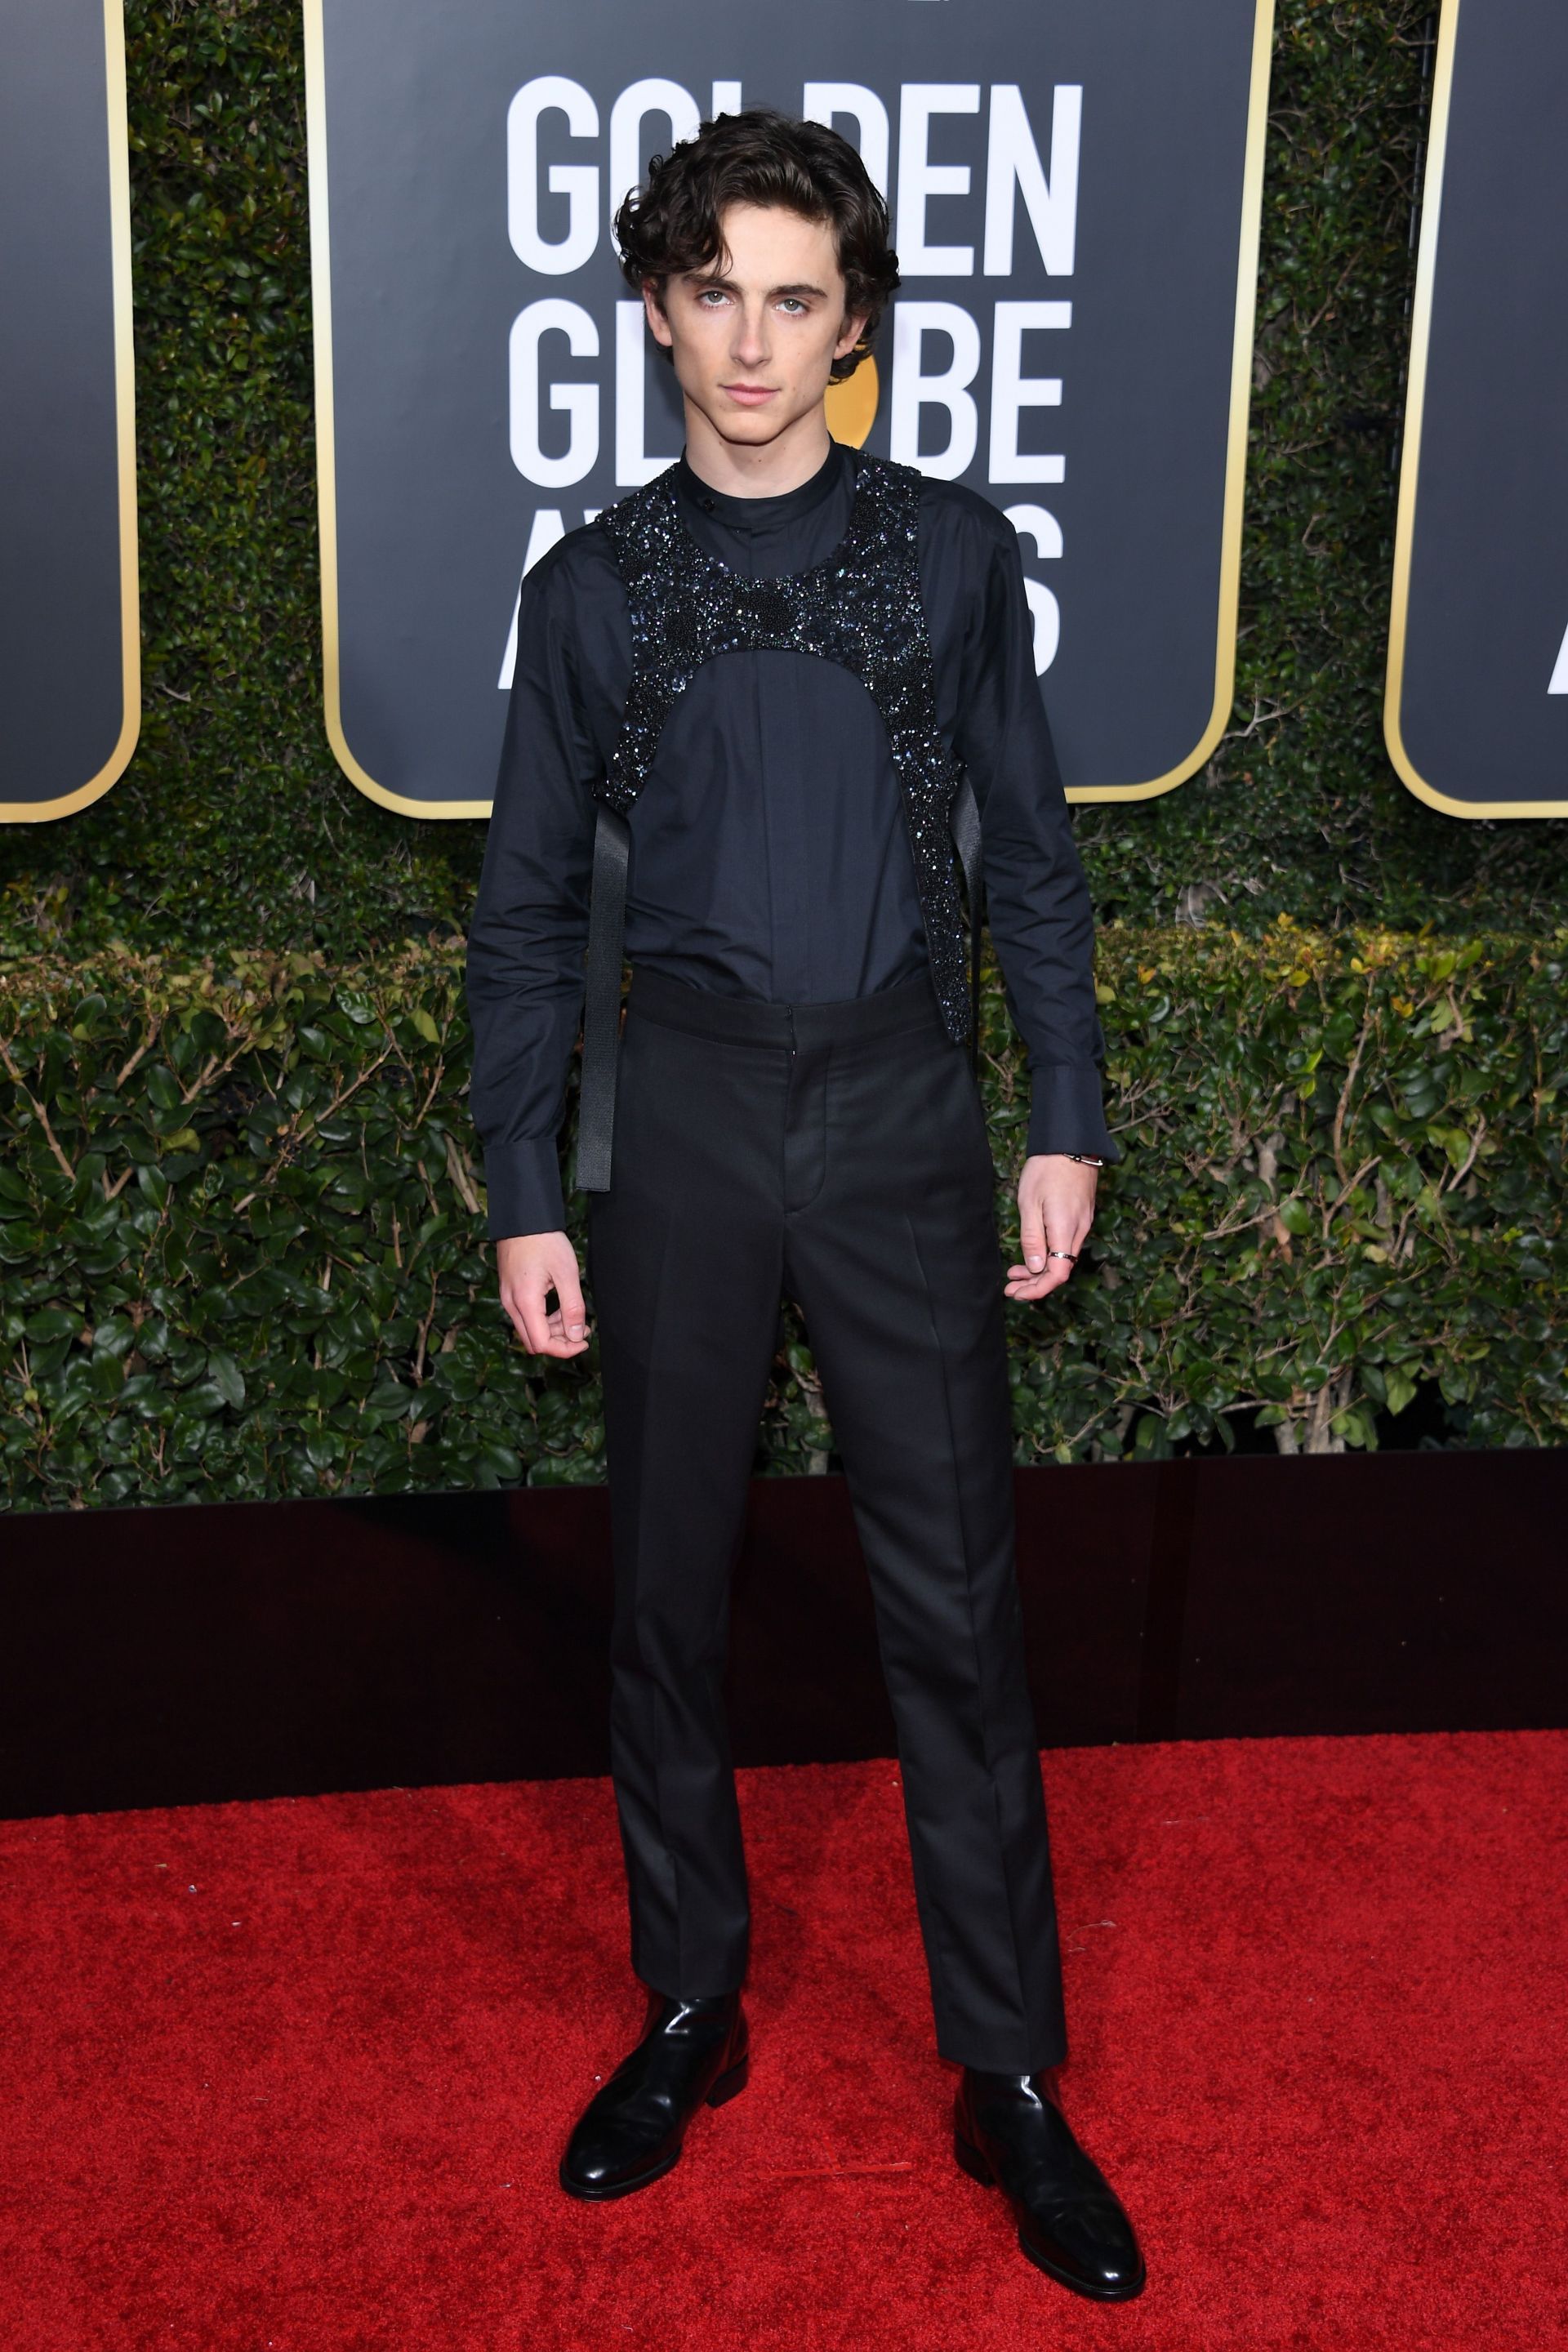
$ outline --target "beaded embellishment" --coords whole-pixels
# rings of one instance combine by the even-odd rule
[[[918,514],[921,478],[916,469],[855,452],[856,492],[846,537],[823,563],[779,580],[750,580],[700,549],[680,519],[673,467],[599,514],[596,525],[608,534],[628,599],[634,665],[623,724],[601,794],[623,815],[647,782],[669,711],[704,663],[725,652],[790,649],[835,662],[860,678],[886,725],[908,824],[932,975],[945,1028],[954,1043],[967,1038],[970,1024],[963,919],[949,824],[960,772],[937,726],[932,659],[918,574]]]

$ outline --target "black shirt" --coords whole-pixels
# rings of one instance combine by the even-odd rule
[[[842,1001],[900,983],[928,963],[913,861],[882,719],[859,679],[830,661],[788,651],[742,651],[706,663],[669,715],[651,772],[628,816],[632,843],[626,937],[627,961],[710,991],[798,1004]],[[554,1230],[563,1223],[556,1139],[581,1013],[596,786],[617,739],[633,661],[626,596],[606,535],[586,526],[565,536],[524,578],[500,773],[468,946],[467,986],[475,1046],[470,1103],[484,1148],[491,1236]],[[919,567],[942,737],[967,768],[981,810],[990,929],[1032,1074],[1028,1150],[1115,1154],[1102,1118],[1089,900],[1033,666],[1032,632],[1015,531],[990,503],[956,485],[927,479],[921,488]],[[681,459],[675,469],[682,518],[699,545],[748,578],[789,576],[826,560],[847,532],[854,488],[851,454],[836,444],[817,475],[784,496],[741,499],[709,488]]]

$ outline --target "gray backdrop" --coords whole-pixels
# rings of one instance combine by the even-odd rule
[[[1392,681],[1400,699],[1406,779],[1477,813],[1568,813],[1568,10],[1560,0],[1465,0],[1458,16],[1419,454],[1407,446],[1404,463],[1416,466],[1403,678]]]
[[[3,0],[0,16],[0,809],[42,815],[105,775],[124,723],[121,550],[104,0]]]
[[[672,377],[650,341],[616,396],[616,302],[628,299],[609,241],[614,148],[624,173],[671,142],[670,121],[622,98],[640,79],[674,81],[701,111],[764,100],[801,112],[807,81],[860,85],[885,111],[904,303],[957,306],[957,341],[929,319],[918,364],[927,377],[973,357],[977,445],[961,477],[1005,507],[1027,506],[1025,569],[1038,584],[1037,658],[1060,639],[1041,679],[1070,788],[1146,788],[1191,764],[1214,709],[1222,666],[1220,570],[1255,0],[800,0],[767,12],[704,0],[312,0],[326,131],[310,153],[313,191],[330,197],[330,289],[342,758],[361,782],[405,803],[471,807],[489,799],[503,720],[506,642],[525,555],[629,486],[616,433],[647,458],[674,457],[681,444]],[[1070,304],[1070,318],[1015,335],[1015,373],[1061,382],[1059,405],[1028,403],[1000,425],[1026,463],[990,462],[997,303]],[[881,400],[868,446],[889,451],[898,373],[891,321],[879,341]],[[1080,105],[1075,236],[1063,221],[1073,177],[1052,133]],[[919,413],[921,460],[941,464],[951,436],[944,407]],[[508,137],[512,100],[531,118],[548,76],[576,86]],[[583,470],[584,414],[597,389],[598,456]],[[526,478],[513,452],[519,412],[531,472],[573,479]],[[902,455],[910,455],[910,363],[904,364]],[[646,404],[641,435],[629,432],[637,378]],[[522,359],[509,368],[509,342],[521,316]],[[318,319],[329,296],[318,238]],[[1001,234],[1013,194],[1011,268]]]

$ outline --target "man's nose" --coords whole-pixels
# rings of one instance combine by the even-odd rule
[[[760,303],[755,306],[743,305],[740,311],[732,355],[737,363],[751,368],[765,365],[770,351],[765,308]]]

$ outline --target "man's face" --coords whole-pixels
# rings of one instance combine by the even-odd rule
[[[709,268],[670,278],[661,302],[644,289],[651,331],[671,352],[677,377],[686,398],[727,443],[761,448],[821,406],[834,361],[854,348],[864,320],[846,317],[846,291],[831,226],[782,208],[734,205],[721,218],[723,248]]]

